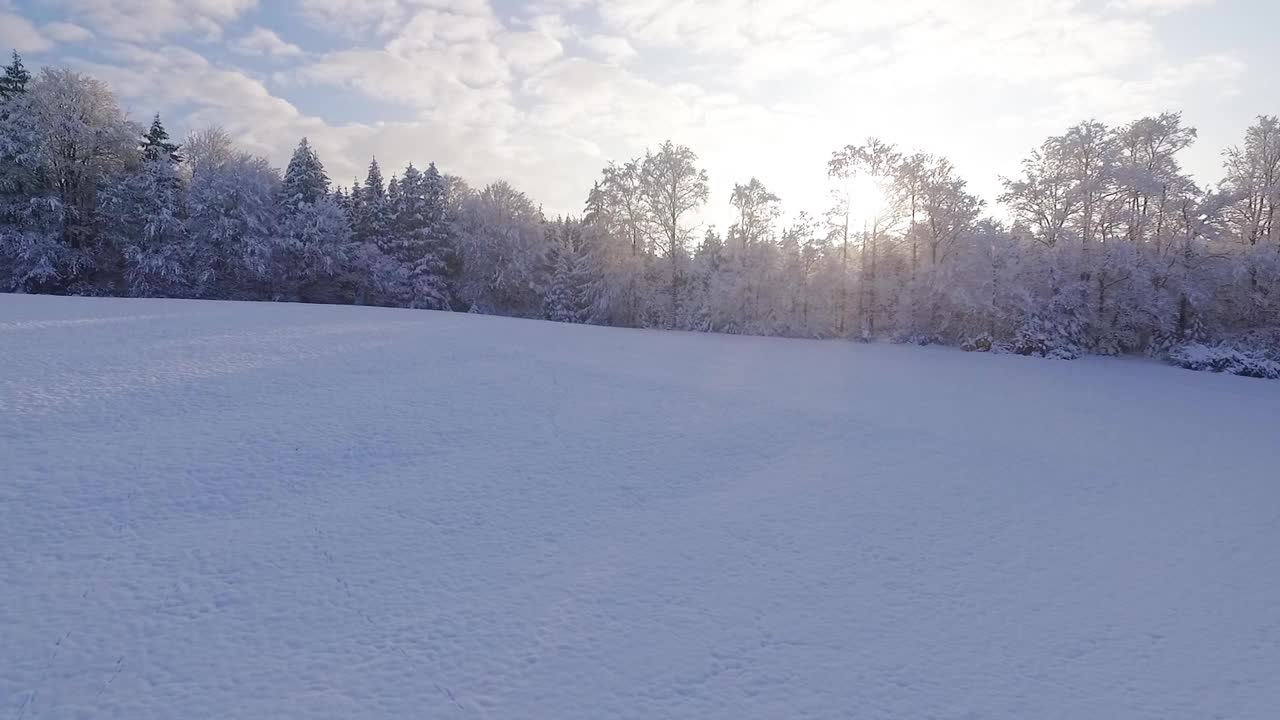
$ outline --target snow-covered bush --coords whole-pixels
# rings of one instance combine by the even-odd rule
[[[1167,358],[1172,364],[1188,369],[1201,371],[1220,372],[1250,377],[1273,379],[1280,379],[1280,362],[1245,351],[1227,344],[1209,345],[1198,343],[1190,343],[1178,346],[1169,352]]]
[[[1257,378],[1280,379],[1280,328],[1271,328],[1251,331],[1216,343],[1190,342],[1175,346],[1166,353],[1166,359],[1172,364],[1192,370],[1219,372]]]
[[[1010,352],[1021,355],[1060,359],[1076,359],[1085,354],[1085,346],[1081,339],[1082,333],[1079,323],[1070,317],[1052,318],[1033,316],[1021,325],[1008,348]]]

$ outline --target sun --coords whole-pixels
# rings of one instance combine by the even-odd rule
[[[859,174],[849,180],[850,218],[854,224],[872,224],[879,218],[883,217],[887,208],[887,195],[888,179],[868,174]]]

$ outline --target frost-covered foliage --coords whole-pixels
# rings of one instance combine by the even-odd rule
[[[542,314],[544,295],[550,271],[547,241],[542,214],[528,197],[505,182],[499,181],[489,185],[477,193],[470,193],[461,202],[459,224],[462,271],[458,290],[466,303],[483,311],[526,317],[537,317]]]
[[[449,308],[451,293],[447,276],[448,261],[453,247],[452,228],[446,215],[445,189],[442,177],[432,162],[425,173],[417,171],[411,164],[404,172],[396,195],[391,204],[391,225],[389,233],[393,239],[391,256],[400,261],[407,270],[407,284],[404,298],[410,307],[441,310]]]
[[[211,266],[193,262],[196,249],[188,234],[181,203],[179,179],[175,165],[166,155],[144,160],[138,168],[103,190],[100,201],[100,212],[113,220],[103,228],[103,236],[123,261],[125,284],[129,295],[143,297],[180,297],[189,293],[196,294],[212,276]]]
[[[1195,340],[1175,345],[1166,352],[1165,357],[1171,363],[1188,369],[1227,373],[1251,377],[1274,379],[1280,378],[1280,327],[1246,331],[1214,342]]]
[[[98,217],[98,194],[136,163],[138,131],[124,116],[106,84],[64,68],[45,68],[28,84],[6,82],[0,151],[6,158],[4,174],[4,243],[0,255],[5,256],[10,289],[33,292],[73,292],[103,294],[115,292],[109,247],[105,247],[100,230],[109,223]]]
[[[823,215],[792,214],[762,178],[720,186],[734,215],[723,232],[700,223],[713,189],[693,149],[670,142],[605,167],[587,195],[582,217],[548,220],[530,197],[501,180],[477,190],[429,165],[386,176],[375,159],[363,179],[334,189],[316,147],[303,138],[282,174],[261,158],[239,151],[226,131],[208,127],[175,144],[157,116],[146,131],[128,120],[105,84],[65,68],[46,68],[33,78],[16,55],[0,76],[0,289],[9,291],[297,300],[459,310],[583,323],[797,337],[877,339],[1060,358],[1094,354],[1145,353],[1189,366],[1266,376],[1276,336],[1256,331],[1280,324],[1280,119],[1263,115],[1224,156],[1224,178],[1214,187],[1200,187],[1181,169],[1180,156],[1197,137],[1175,112],[1112,127],[1092,120],[1069,128],[1032,150],[998,198],[1010,222],[998,222],[946,157],[900,150],[876,138],[835,150],[826,167],[831,190]]]
[[[329,195],[330,181],[322,163],[307,138],[303,138],[296,148],[286,169],[282,183],[280,204],[286,211],[295,210],[304,205],[313,205]]]
[[[27,292],[55,289],[64,274],[74,270],[74,256],[62,241],[63,230],[61,201],[50,183],[40,151],[40,135],[30,95],[27,91],[29,76],[16,55],[0,81],[0,290]]]
[[[264,159],[233,151],[217,154],[197,161],[193,147],[188,146],[194,168],[189,182],[187,232],[209,274],[205,295],[221,298],[263,298],[274,271],[273,260],[276,210],[275,205],[280,183],[279,173]]]
[[[1276,354],[1265,349],[1242,347],[1230,341],[1211,345],[1202,343],[1189,343],[1177,346],[1169,351],[1167,358],[1171,363],[1187,369],[1226,373],[1251,377],[1271,379],[1280,379],[1280,360],[1272,357]]]
[[[589,228],[585,227],[582,222],[563,217],[547,223],[547,233],[550,275],[543,303],[543,312],[546,319],[560,322],[577,323],[592,322],[593,315],[591,247],[588,241]]]

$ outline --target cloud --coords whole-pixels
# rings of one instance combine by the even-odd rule
[[[77,62],[77,67],[111,84],[133,116],[144,118],[161,111],[169,127],[178,132],[216,123],[226,128],[242,148],[267,157],[281,167],[300,138],[306,136],[317,149],[334,181],[345,184],[351,177],[362,177],[369,158],[376,155],[386,168],[399,169],[412,162],[420,166],[435,160],[444,172],[458,174],[479,185],[503,177],[526,189],[546,185],[536,199],[550,201],[549,210],[576,209],[581,203],[579,181],[602,166],[602,157],[590,144],[553,130],[523,126],[510,112],[504,88],[462,94],[473,106],[426,111],[421,118],[411,121],[333,124],[300,112],[293,104],[272,94],[264,83],[242,72],[218,67],[192,50],[176,46],[146,47],[124,44],[110,49],[108,63]],[[185,79],[183,83],[169,83],[175,72]],[[367,56],[353,62],[387,62]]]
[[[1143,13],[1162,14],[1174,12],[1197,6],[1206,6],[1214,4],[1217,0],[1111,0],[1111,7],[1123,11]]]
[[[131,41],[149,40],[172,34],[194,32],[210,37],[220,37],[223,26],[257,5],[257,0],[51,0],[73,18],[108,36]]]
[[[607,61],[619,63],[635,57],[638,53],[629,40],[625,37],[608,35],[593,35],[584,39],[583,43],[593,54]]]
[[[559,41],[551,36],[539,31],[529,31],[525,32],[504,32],[497,36],[495,41],[502,50],[503,56],[512,67],[519,69],[529,69],[543,65],[560,56],[563,52],[563,47]]]
[[[424,10],[445,14],[468,15],[492,14],[487,0],[298,0],[298,11],[304,19],[314,26],[340,33],[349,37],[356,37],[372,32],[381,35],[391,34],[403,27],[404,23]]]
[[[1246,68],[1237,54],[1175,53],[1163,43],[1164,22],[1152,17],[1206,0],[800,0],[780,4],[748,0],[540,0],[514,5],[483,0],[296,0],[294,17],[327,34],[325,45],[309,52],[276,36],[281,26],[253,27],[232,46],[241,53],[296,60],[265,79],[236,67],[234,58],[215,65],[181,44],[180,33],[217,32],[252,9],[255,0],[49,0],[102,36],[125,42],[104,48],[109,61],[85,68],[114,84],[144,117],[156,109],[174,113],[175,127],[219,121],[250,148],[282,164],[301,135],[313,139],[335,179],[361,173],[371,154],[393,167],[432,160],[478,184],[501,176],[533,191],[550,212],[577,211],[592,179],[607,162],[633,157],[666,138],[692,146],[712,175],[713,202],[723,206],[732,183],[758,175],[794,209],[818,210],[825,197],[823,164],[830,149],[874,134],[915,149],[948,154],[981,194],[994,198],[998,173],[1012,173],[1028,149],[1086,116],[1117,121],[1228,95],[1241,83]],[[396,122],[335,122],[362,111],[350,94],[395,106]],[[76,42],[47,27],[31,29],[44,41]],[[345,104],[329,117],[324,102]],[[155,9],[156,17],[141,17],[142,6]],[[139,27],[118,26],[132,17]]]
[[[303,51],[299,46],[285,41],[273,31],[259,26],[255,28],[235,43],[236,52],[249,55],[277,57],[290,57],[303,55]]]
[[[0,47],[11,48],[19,53],[38,52],[46,50],[52,47],[53,43],[43,35],[32,23],[16,13],[0,12]]]
[[[434,0],[439,7],[421,8],[403,17],[396,31],[379,41],[382,47],[359,47],[324,53],[280,79],[284,82],[311,85],[337,85],[352,88],[380,100],[405,105],[438,118],[447,117],[467,126],[495,126],[515,118],[511,84],[516,76],[529,73],[562,56],[564,48],[556,38],[539,30],[510,30],[503,25],[486,4],[467,1]],[[381,13],[398,13],[407,10],[398,3],[378,3]]]
[[[84,27],[75,24],[63,22],[51,22],[42,27],[44,34],[56,41],[62,43],[82,42],[93,38],[93,33]]]

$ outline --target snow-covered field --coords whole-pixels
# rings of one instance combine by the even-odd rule
[[[559,720],[617,718],[1271,719],[1280,716],[1280,383],[1196,373],[1133,359],[1060,362],[906,347],[615,330],[430,312],[346,307],[0,296],[0,718],[498,718]]]

